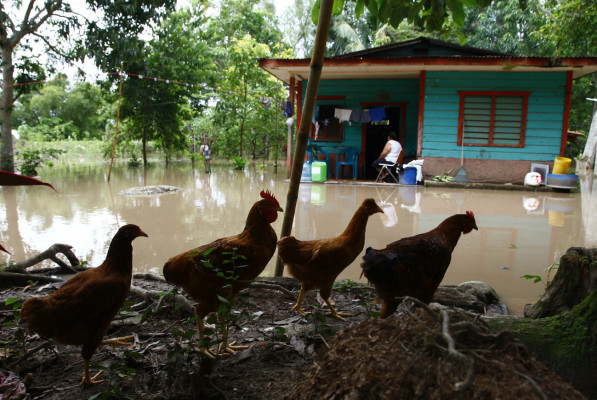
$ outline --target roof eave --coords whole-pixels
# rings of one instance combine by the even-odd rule
[[[417,57],[395,58],[379,58],[325,59],[321,79],[387,78],[386,79],[405,77],[423,71],[440,71],[449,70],[472,71],[491,71],[562,72],[573,71],[573,80],[597,72],[597,57],[575,57],[565,58],[496,56],[474,57]],[[298,80],[307,80],[309,73],[311,59],[259,59],[259,66],[287,84],[293,76]]]

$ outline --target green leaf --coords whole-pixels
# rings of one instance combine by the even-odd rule
[[[364,5],[365,7],[364,0],[357,0],[356,4],[355,13],[355,14],[357,18],[360,18],[364,11]]]
[[[5,301],[5,305],[10,305],[14,303],[20,299],[18,298],[10,298]]]
[[[229,300],[219,295],[217,295],[218,299],[225,304],[229,305],[232,303]]]
[[[314,5],[312,11],[312,13],[311,17],[314,24],[317,25],[318,23],[319,16],[321,4],[321,0],[317,0]]]
[[[451,12],[453,21],[459,26],[463,26],[465,19],[465,13],[463,4],[461,0],[446,0],[446,3]]]
[[[528,279],[526,280],[533,279],[534,279],[534,282],[532,283],[537,283],[541,281],[543,279],[539,276],[537,275],[530,275],[526,274],[528,275],[524,275],[520,278]]]
[[[333,15],[337,15],[341,14],[342,10],[343,10],[344,0],[334,0],[333,4],[332,13]]]

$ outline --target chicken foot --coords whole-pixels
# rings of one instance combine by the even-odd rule
[[[113,349],[114,350],[116,346],[131,346],[135,343],[128,342],[128,340],[134,340],[134,335],[128,335],[130,336],[121,337],[105,340],[102,343],[102,345],[112,345]]]
[[[342,317],[352,316],[354,315],[349,313],[337,312],[336,310],[332,304],[329,298],[324,298],[324,300],[330,310],[332,316],[338,319],[343,321],[346,320]]]
[[[224,314],[218,313],[218,322],[220,323],[222,336],[222,341],[219,346],[218,351],[219,355],[235,355],[237,351],[243,350],[248,348],[248,346],[235,346],[236,342],[228,343],[228,329],[226,323],[226,318]]]
[[[99,384],[106,380],[96,380],[101,374],[102,376],[103,371],[99,371],[97,374],[90,378],[89,365],[89,360],[84,357],[84,375],[82,380],[79,386],[89,386]],[[135,339],[133,334],[128,336],[115,338],[102,341],[102,345],[112,345],[114,350],[116,346],[131,346],[134,344],[127,341]]]
[[[217,353],[213,351],[206,346],[205,345],[205,336],[204,331],[205,327],[204,316],[198,314],[197,308],[195,312],[197,326],[199,337],[199,343],[198,350],[203,354],[209,358],[215,359]]]
[[[340,320],[344,321],[343,317],[352,316],[354,314],[347,313],[337,312],[332,303],[328,295],[326,298],[322,295],[324,301],[330,310],[331,316]],[[305,310],[301,308],[301,304],[304,297],[305,291],[302,285],[297,302],[291,311],[297,311],[299,314],[304,315],[309,314]]]
[[[97,380],[97,379],[101,374],[102,376],[103,371],[99,371],[97,374],[92,377],[90,377],[89,366],[89,360],[84,358],[84,375],[82,381],[80,382],[80,386],[89,386],[99,384],[104,382],[106,380]]]

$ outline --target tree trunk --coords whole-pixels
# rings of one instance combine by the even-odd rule
[[[324,60],[324,55],[330,24],[332,12],[333,0],[321,0],[320,11],[313,53],[310,67],[310,71],[301,118],[299,131],[297,132],[295,151],[285,209],[283,223],[281,230],[280,237],[284,237],[290,235],[292,229],[302,170],[302,167],[305,156],[309,132],[315,107],[317,94]],[[274,276],[281,276],[283,272],[283,266],[279,258],[278,258]],[[292,151],[289,147],[287,151]]]
[[[0,100],[0,170],[10,172],[14,172],[14,160],[12,134],[12,112],[14,100],[14,68],[12,50],[7,43],[2,43],[0,60],[2,65],[2,88]]]
[[[143,159],[143,163],[144,167],[147,167],[147,129],[144,125],[143,129],[142,138],[142,147]]]
[[[525,316],[531,318],[498,318],[486,320],[494,332],[507,329],[517,332],[518,337],[529,349],[534,356],[544,362],[553,370],[571,382],[589,398],[597,398],[597,382],[594,378],[597,374],[597,249],[589,249],[572,247],[561,258],[556,276],[540,300],[534,306],[525,308]]]
[[[576,306],[572,310],[556,316],[538,319],[516,318],[494,318],[486,321],[495,333],[507,329],[514,331],[516,335],[527,347],[534,357],[542,361],[562,377],[569,381],[589,398],[597,398],[597,346],[597,291],[593,291],[582,303]]]
[[[557,272],[546,291],[535,305],[525,307],[524,315],[528,318],[539,318],[553,316],[572,309],[575,306],[580,303],[591,293],[597,289],[597,248],[593,249],[588,249],[577,247],[572,247],[561,257]]]
[[[579,172],[586,173],[591,170],[595,167],[595,162],[597,147],[597,111],[593,115],[592,122],[590,128],[589,135],[586,142],[582,157],[577,161],[577,168]]]

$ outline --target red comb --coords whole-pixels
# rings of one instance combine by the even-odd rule
[[[468,215],[474,219],[472,220],[475,220],[474,213],[471,211],[466,211],[466,215]]]
[[[277,200],[273,194],[268,190],[262,190],[260,194],[261,197],[265,199],[269,199],[276,203],[278,206],[279,204]]]

